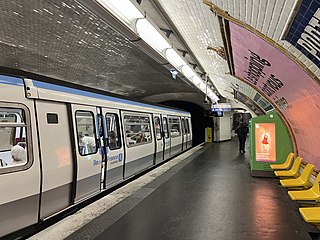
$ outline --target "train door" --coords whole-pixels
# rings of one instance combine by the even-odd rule
[[[76,202],[88,197],[99,192],[100,188],[102,163],[102,151],[99,151],[99,132],[97,129],[97,107],[78,105],[71,105],[72,111],[73,126],[74,132],[74,137],[76,144],[76,152],[77,166],[75,200]]]
[[[169,129],[171,141],[170,150],[170,156],[173,156],[181,152],[182,139],[181,126],[180,117],[174,116],[169,116]]]
[[[185,118],[182,117],[181,120],[181,125],[182,141],[182,151],[184,151],[187,147],[187,137],[185,125]]]
[[[157,164],[163,161],[163,157],[164,143],[163,136],[161,128],[161,121],[160,114],[154,114],[153,117],[154,127],[155,145],[155,157],[154,161],[156,165]]]
[[[186,128],[185,126],[187,133],[187,148],[191,148],[192,146],[192,135],[190,125],[191,127],[191,121],[190,123],[191,119],[190,118],[186,118],[185,120],[185,124]]]
[[[163,138],[163,143],[164,141],[163,148],[163,160],[166,160],[170,158],[170,140],[168,120],[168,116],[166,115],[160,115],[162,116],[162,120]]]
[[[103,182],[104,188],[108,188],[118,182],[123,180],[124,154],[124,148],[122,139],[121,134],[121,130],[119,114],[119,110],[103,108],[102,111],[104,129],[105,141],[103,141],[103,147],[106,154],[105,163],[104,163],[106,167],[103,172]]]
[[[72,189],[73,171],[72,151],[71,142],[71,133],[69,123],[69,119],[67,107],[66,103],[37,100],[36,103],[38,127],[42,166],[42,187],[40,213],[40,218],[44,219],[61,210],[67,207],[71,204],[73,199],[70,199]]]

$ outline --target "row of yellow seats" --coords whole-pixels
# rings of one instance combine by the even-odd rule
[[[317,176],[313,184],[311,183],[310,178],[315,167],[311,164],[306,165],[301,173],[299,172],[302,162],[302,158],[298,157],[293,161],[294,157],[294,153],[290,153],[287,158],[285,163],[281,164],[274,164],[269,166],[274,170],[275,175],[280,178],[286,178],[280,180],[281,186],[289,188],[288,194],[292,200],[299,201],[303,201],[303,203],[312,206],[317,206],[317,203],[320,202],[320,191],[319,187],[320,181],[320,172]],[[305,221],[314,224],[318,226],[320,225],[320,207],[303,207],[298,209],[299,210]],[[304,189],[302,190],[292,190],[294,189]]]

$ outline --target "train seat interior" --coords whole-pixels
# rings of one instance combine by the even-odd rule
[[[274,170],[285,170],[290,169],[288,168],[292,165],[294,158],[294,152],[293,154],[292,152],[288,154],[286,161],[282,164],[273,164],[269,166]]]
[[[297,157],[294,162],[291,168],[292,169],[286,170],[280,170],[274,171],[274,173],[277,177],[284,178],[295,178],[299,176],[300,175],[299,170],[302,162],[302,158],[301,157]]]
[[[310,177],[314,168],[314,165],[310,164],[307,164],[304,168],[301,174],[298,178],[290,179],[286,179],[280,180],[280,182],[283,187],[290,188],[302,188],[306,189],[311,187],[312,185],[310,181]]]

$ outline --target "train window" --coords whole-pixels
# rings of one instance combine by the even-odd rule
[[[169,138],[168,127],[167,119],[165,116],[163,119],[163,128],[164,136],[165,138]]]
[[[58,114],[54,113],[47,113],[47,123],[50,124],[58,124]]]
[[[186,130],[188,134],[190,133],[189,120],[190,119],[186,119],[185,123],[186,125]]]
[[[131,146],[144,144],[148,143],[152,141],[151,137],[150,126],[150,121],[149,116],[145,115],[144,116],[138,115],[125,115],[124,118],[124,122],[125,132],[126,142],[127,146]]]
[[[99,132],[98,132],[100,137],[104,136],[103,135],[102,119],[102,118],[101,114],[97,114],[97,119]]]
[[[156,116],[155,115],[154,120],[155,132],[156,138],[157,140],[161,140],[162,138],[161,133],[160,122],[160,118]]]
[[[181,125],[183,134],[184,134],[188,133],[186,132],[185,123],[185,119],[181,119]]]
[[[108,138],[108,145],[110,150],[118,149],[121,148],[121,137],[119,125],[119,118],[117,114],[109,113],[107,113],[106,116],[106,123]]]
[[[180,122],[180,118],[176,117],[169,117],[169,122],[170,136],[172,137],[176,137],[181,136]]]
[[[26,165],[27,161],[27,153],[26,132],[25,113],[23,109],[11,108],[0,108],[0,168],[7,168],[9,167]]]
[[[76,111],[75,117],[76,119],[76,124],[78,139],[78,144],[79,154],[84,156],[85,155],[93,154],[97,152],[97,140],[95,128],[94,114],[92,112],[86,111]]]

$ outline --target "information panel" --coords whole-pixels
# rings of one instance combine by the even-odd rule
[[[275,123],[258,123],[256,124],[255,125],[255,133],[256,161],[258,162],[276,162],[276,142],[275,127]]]

